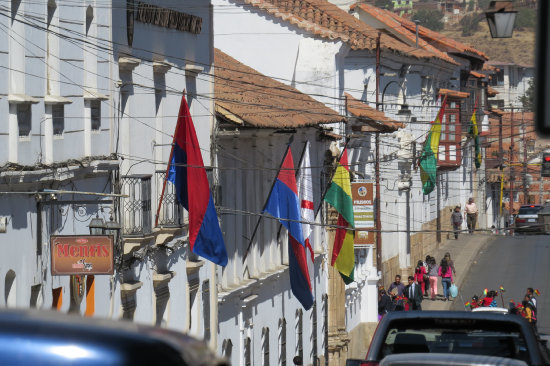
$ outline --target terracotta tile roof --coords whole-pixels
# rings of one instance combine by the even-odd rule
[[[487,62],[483,64],[482,71],[499,71],[499,69],[497,67],[490,65],[490,62]]]
[[[244,0],[245,3],[267,12],[273,16],[298,27],[314,35],[332,40],[340,40],[350,45],[352,49],[359,50],[363,49],[372,50],[376,49],[376,39],[378,31],[357,19],[352,15],[326,0]],[[419,58],[433,58],[434,54],[422,49],[418,49],[398,40],[392,36],[382,33],[381,38],[381,48],[403,54],[407,54]]]
[[[403,37],[407,38],[409,42],[416,43],[416,34],[411,33],[411,31],[405,27],[401,25],[400,21],[395,18],[396,14],[380,8],[364,3],[355,4],[350,7],[351,9],[358,8],[362,10],[384,24],[391,29],[389,32],[398,34]],[[458,65],[457,62],[445,53],[439,50],[421,38],[419,40],[419,46],[434,54],[439,58],[453,64]]]
[[[261,128],[290,128],[312,126],[328,123],[343,122],[345,118],[323,104],[291,87],[274,80],[259,73],[253,69],[241,63],[216,48],[214,54],[214,60],[216,112],[236,123]]]
[[[458,98],[462,99],[467,98],[471,95],[470,94],[466,92],[456,91],[457,90],[443,89],[439,89],[439,95],[446,95],[453,98]]]
[[[395,121],[385,116],[384,112],[375,109],[371,107],[347,93],[344,93],[346,100],[346,107],[348,112],[354,116],[362,118],[369,126],[374,128],[373,132],[375,131],[392,132],[397,130],[397,129],[405,127],[403,123]]]
[[[478,78],[485,78],[486,76],[486,75],[474,71],[470,71],[470,75],[475,77]]]
[[[504,112],[501,110],[497,108],[492,108],[490,112],[491,112],[498,115],[504,115]]]
[[[497,90],[490,86],[488,86],[487,91],[488,96],[492,97],[497,95],[498,94],[500,93]]]
[[[489,59],[486,54],[472,47],[445,36],[440,33],[431,30],[423,26],[419,26],[419,36],[428,39],[431,44],[435,44],[442,48],[447,52],[461,53],[483,59],[485,62]],[[398,16],[397,14],[384,10],[395,19],[401,23],[401,25],[408,29],[412,32],[416,33],[416,24],[409,20]]]

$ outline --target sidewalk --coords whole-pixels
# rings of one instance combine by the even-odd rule
[[[454,263],[456,274],[454,277],[454,283],[459,289],[459,293],[464,278],[470,269],[470,265],[474,262],[477,255],[484,245],[493,239],[498,237],[491,234],[479,234],[460,234],[458,240],[450,239],[443,243],[440,248],[429,255],[434,256],[438,265],[446,252],[449,252]],[[451,301],[443,301],[443,290],[440,277],[438,280],[438,295],[436,301],[432,301],[425,297],[422,303],[422,310],[449,310],[454,301],[461,301],[459,296]]]

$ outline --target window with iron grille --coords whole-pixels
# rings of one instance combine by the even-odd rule
[[[151,175],[133,175],[127,176],[121,178],[121,194],[129,196],[121,199],[122,225],[122,234],[128,236],[137,236],[149,234],[152,230],[151,201]]]
[[[286,366],[286,321],[283,317],[279,321],[279,365],[282,366]]]
[[[64,129],[64,105],[60,104],[55,104],[53,105],[52,106],[52,116],[53,134],[58,136],[63,135]]]
[[[246,366],[250,366],[251,364],[251,340],[248,336],[245,340],[244,347],[244,365]]]
[[[324,294],[322,298],[323,302],[323,317],[324,337],[323,342],[324,346],[325,366],[328,366],[329,353],[328,344],[329,335],[328,328],[328,295]]]
[[[19,133],[19,137],[25,137],[30,135],[31,127],[31,104],[27,103],[17,104],[17,117]]]
[[[318,348],[317,341],[318,343],[317,330],[317,316],[316,301],[313,302],[312,311],[312,348],[313,358],[314,364],[317,364],[318,352]]]
[[[175,185],[167,182],[165,186],[165,189],[158,220],[159,226],[170,227],[181,227],[185,221],[185,212],[179,203],[176,196]],[[157,199],[160,199],[164,182],[166,171],[156,171],[156,184],[157,190],[156,195]]]
[[[210,301],[209,280],[205,280],[202,285],[202,291],[203,313],[203,321],[204,335],[203,339],[207,341],[210,340],[211,335],[210,332]]]
[[[265,327],[266,328],[263,328],[262,334],[263,338],[262,343],[263,358],[262,363],[263,366],[269,366],[269,328]]]
[[[222,343],[222,356],[228,360],[231,360],[232,355],[232,351],[233,345],[231,339],[225,339]]]
[[[101,123],[101,101],[99,100],[92,100],[90,104],[91,112],[91,127],[92,131],[97,131],[100,129]]]
[[[297,339],[296,350],[297,356],[299,356],[303,361],[303,313],[301,309],[296,310],[296,341]]]

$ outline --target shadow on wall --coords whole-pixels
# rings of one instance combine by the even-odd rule
[[[23,200],[19,197],[10,197],[6,200],[6,204],[0,204],[0,216],[4,216],[7,217],[7,226],[8,226],[14,229],[26,229],[28,226],[28,213],[36,211],[36,205],[34,199],[26,201],[30,204],[25,205]]]

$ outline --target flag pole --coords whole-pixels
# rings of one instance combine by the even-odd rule
[[[325,187],[321,197],[321,203],[323,202],[326,195],[332,183],[336,170],[335,169],[332,173],[331,178],[328,183]],[[344,148],[343,148],[337,161],[339,162],[343,154],[346,149],[350,139],[351,138],[347,137],[345,143]],[[315,212],[315,216],[316,218],[319,211],[322,206],[320,203]],[[348,169],[349,167],[349,161],[348,163]]]
[[[155,217],[155,227],[159,226],[158,225],[159,216],[162,203],[168,178],[169,172],[171,166],[171,162],[173,157],[174,147],[176,137],[179,126],[179,113],[178,115],[178,119],[177,120],[175,129],[171,146],[171,149],[169,157],[166,171],[165,176],[163,181],[163,185],[159,202]],[[185,96],[186,90],[184,89],[183,91],[182,98],[186,97]]]
[[[268,193],[272,194],[271,193],[275,184],[279,173],[287,155],[289,150],[289,148],[294,139],[294,135],[291,135],[284,154],[280,164],[277,171],[277,174],[274,179],[271,187]],[[264,215],[260,215],[246,249],[244,253],[242,263],[245,262],[250,249],[254,238],[256,234],[261,221]],[[261,211],[263,213],[267,206],[270,194],[268,195]]]

